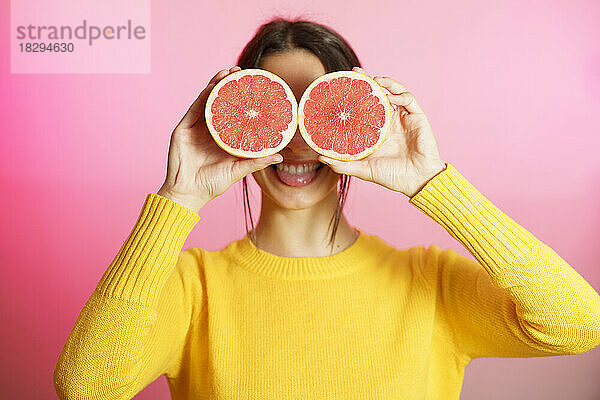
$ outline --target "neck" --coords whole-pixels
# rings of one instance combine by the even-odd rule
[[[285,209],[280,207],[267,196],[263,194],[262,198],[260,218],[255,228],[256,238],[256,246],[267,252],[284,257],[316,257],[325,256],[337,253],[349,247],[357,239],[357,232],[349,224],[343,214],[340,217],[339,223],[332,250],[329,241],[330,236],[329,223],[335,212],[337,203],[337,194],[335,190],[321,202],[311,207],[302,209]]]

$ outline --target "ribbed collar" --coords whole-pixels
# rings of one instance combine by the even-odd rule
[[[243,268],[261,275],[275,278],[290,279],[319,279],[345,275],[366,266],[372,265],[377,250],[373,248],[372,235],[367,234],[357,228],[353,228],[358,232],[358,237],[349,247],[335,254],[317,257],[284,257],[273,254],[256,247],[247,234],[244,238],[233,242],[223,250]]]

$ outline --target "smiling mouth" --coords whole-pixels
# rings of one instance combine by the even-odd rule
[[[274,171],[280,181],[287,186],[298,187],[306,186],[315,180],[315,179],[323,169],[324,164],[320,162],[312,162],[300,163],[296,162],[292,163],[288,163],[284,162],[270,166]]]

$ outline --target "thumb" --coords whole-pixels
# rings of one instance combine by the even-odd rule
[[[234,162],[232,169],[232,177],[235,182],[241,179],[247,175],[262,169],[266,167],[271,164],[278,163],[283,161],[283,157],[279,154],[272,155],[258,158],[246,159],[240,159]]]
[[[321,155],[318,156],[318,160],[328,165],[333,171],[337,173],[355,176],[361,179],[368,180],[370,175],[370,171],[368,163],[362,160],[344,161],[338,160]]]

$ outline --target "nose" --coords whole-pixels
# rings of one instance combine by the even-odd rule
[[[304,153],[312,153],[316,154],[312,148],[308,145],[302,136],[300,130],[297,128],[295,133],[291,140],[286,147],[291,153],[299,154]]]

